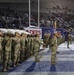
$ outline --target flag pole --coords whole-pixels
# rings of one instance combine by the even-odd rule
[[[29,28],[31,23],[30,17],[31,19],[31,1],[29,0]]]
[[[38,29],[40,26],[40,0],[38,0]]]

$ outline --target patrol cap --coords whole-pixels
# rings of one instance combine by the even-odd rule
[[[21,35],[26,35],[26,33],[21,33]]]
[[[1,30],[0,33],[1,36],[3,34]]]
[[[0,31],[0,35],[2,32],[3,31]]]
[[[19,32],[15,32],[15,34],[21,34]]]
[[[6,34],[12,34],[9,30]]]
[[[40,35],[39,34],[35,34],[35,37],[39,37]]]
[[[33,37],[35,36],[31,34],[31,37]]]
[[[27,37],[31,37],[30,33],[29,35],[28,33]]]
[[[6,36],[12,36],[12,35],[11,31],[7,31]]]

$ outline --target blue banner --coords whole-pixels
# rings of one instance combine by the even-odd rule
[[[54,30],[53,28],[42,28],[42,39],[45,33],[47,33],[47,34],[51,33],[51,38],[53,36]],[[63,37],[64,35],[63,29],[59,28],[61,29],[56,29],[57,32],[60,32]]]
[[[49,28],[42,28],[42,39],[45,33],[48,33],[46,34],[51,33],[51,29]]]

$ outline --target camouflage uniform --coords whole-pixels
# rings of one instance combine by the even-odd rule
[[[57,36],[57,44],[58,46],[62,43],[63,39],[61,36]]]
[[[21,54],[20,52],[21,56],[20,54],[21,60],[21,62],[25,60],[25,47],[26,49],[25,42],[25,36],[22,36],[21,39],[20,44],[21,42]],[[23,32],[22,35],[25,35]]]
[[[41,43],[39,38],[36,38],[37,36],[37,34],[35,38],[34,41],[34,51],[35,61],[39,61],[39,56],[38,58],[40,47],[40,45]]]
[[[28,54],[27,56],[28,52],[28,38],[25,38],[25,47],[26,45],[25,52],[25,58],[28,58]]]
[[[4,39],[5,43],[5,49],[3,53],[4,55],[3,61],[4,63],[4,71],[6,71],[7,67],[10,67],[11,57],[11,52],[12,44],[12,40],[10,36],[8,36],[12,33],[8,32],[7,31],[7,35],[5,37],[5,41]]]
[[[30,57],[31,55],[31,36],[29,36],[28,41],[28,53]]]
[[[3,61],[3,50],[1,49],[3,49],[2,45],[3,41],[3,37],[1,35],[0,38],[0,63],[4,62]],[[2,33],[1,32],[1,34],[2,34]]]
[[[50,46],[51,50],[51,64],[55,64],[56,57],[57,45],[57,39],[55,35],[54,35],[52,39],[51,40]]]
[[[17,66],[20,60],[20,39],[17,35],[15,38],[14,36],[13,42],[14,40],[13,44],[14,42],[14,52],[13,57],[14,55],[13,64],[14,62],[14,67],[16,67],[16,64]],[[21,35],[17,32],[14,34],[18,34],[19,36]]]
[[[43,38],[43,43],[44,43],[43,47],[46,48],[47,47],[46,43],[48,42],[46,41],[48,37],[46,33]]]
[[[26,57],[27,59],[30,55],[30,49],[31,39],[29,34],[26,39]]]
[[[31,56],[34,52],[34,37],[32,35],[31,40],[30,48]]]
[[[68,34],[67,46],[67,48],[69,48],[69,44],[72,44],[72,38],[71,34]]]

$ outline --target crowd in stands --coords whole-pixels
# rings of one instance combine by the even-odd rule
[[[58,13],[52,13],[52,14],[51,18],[50,16],[46,17],[42,17],[40,22],[41,22],[40,26],[43,27],[52,27],[52,21],[54,21],[54,19],[57,23],[57,28],[61,28],[65,29],[72,28],[74,29],[74,15],[72,14],[67,14],[63,13],[65,14],[61,13],[56,14]]]
[[[0,9],[3,11],[0,11],[0,28],[15,28],[13,29],[17,28],[15,29],[20,29],[24,27],[28,27],[29,25],[29,17],[28,13],[25,13],[22,15],[23,14],[15,11],[10,10],[6,9],[8,10],[4,10]],[[37,24],[32,14],[31,17],[31,25],[35,25],[36,27]]]
[[[0,28],[11,28],[16,29],[14,28],[19,29],[23,29],[23,27],[28,27],[29,25],[29,17],[28,13],[25,13],[23,14],[16,11],[11,10],[7,9],[6,10],[2,9],[0,9]],[[52,16],[47,16],[47,17],[43,15],[40,16],[40,27],[47,27],[51,28],[52,26],[52,21],[56,20],[57,24],[57,28],[61,28],[66,29],[70,28],[70,27],[74,29],[74,15],[70,14],[60,13],[52,13]],[[31,15],[31,25],[36,26],[38,26],[38,22],[36,21],[38,21],[37,18],[39,18],[33,15]]]

